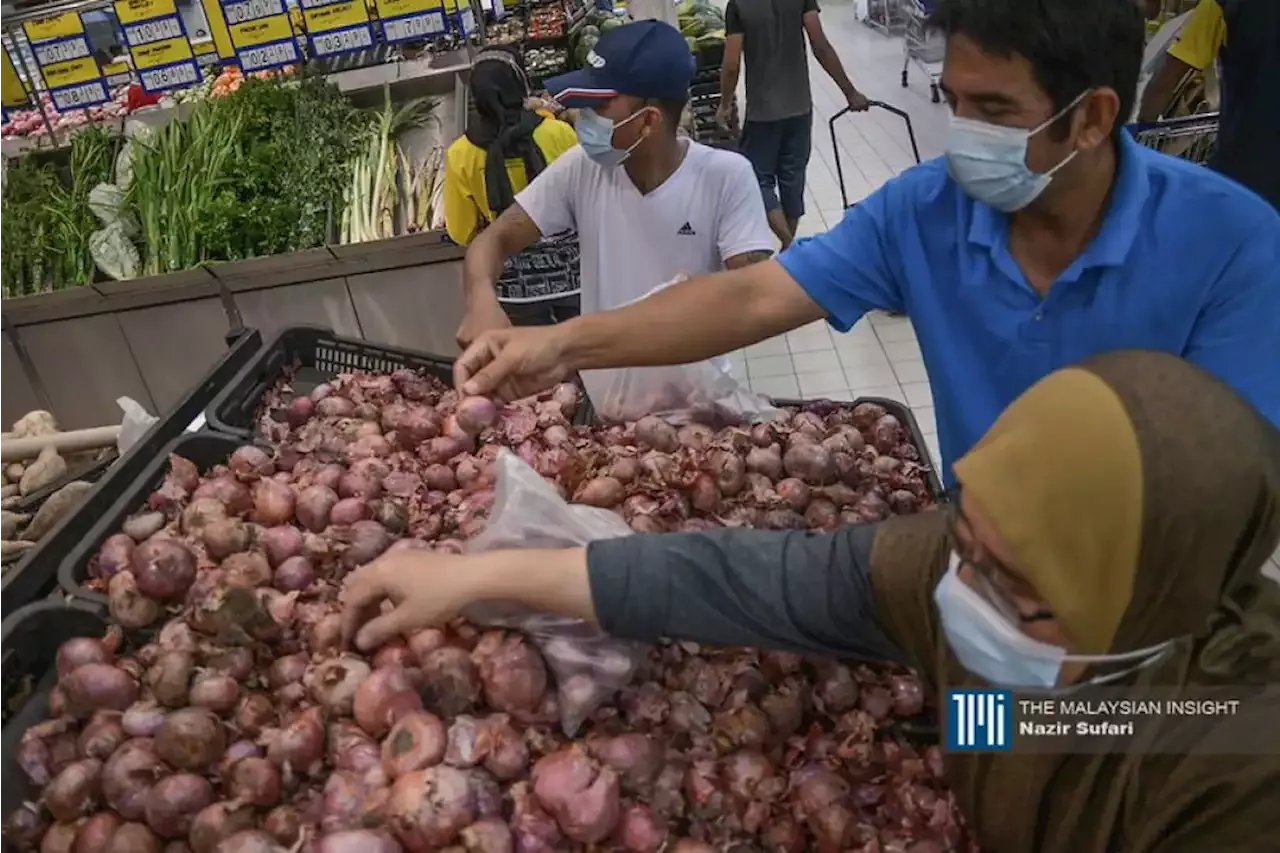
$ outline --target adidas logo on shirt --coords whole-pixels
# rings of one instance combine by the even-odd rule
[[[677,231],[677,235],[686,236],[696,236],[696,232],[688,221]]]

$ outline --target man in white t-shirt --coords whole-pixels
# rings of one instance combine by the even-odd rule
[[[636,299],[679,274],[695,275],[744,266],[771,256],[773,240],[751,164],[737,153],[707,147],[676,135],[695,65],[683,35],[666,23],[649,20],[622,25],[601,37],[583,69],[546,81],[547,90],[563,105],[580,110],[575,125],[580,145],[559,157],[518,194],[515,202],[471,243],[463,265],[467,307],[457,338],[464,348],[482,332],[510,325],[493,290],[506,259],[542,237],[573,230],[579,234],[582,312],[587,313],[614,308]]]

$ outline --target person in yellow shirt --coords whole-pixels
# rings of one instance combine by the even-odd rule
[[[1205,71],[1216,59],[1221,61],[1222,96],[1216,150],[1208,165],[1264,197],[1280,211],[1280,105],[1280,3],[1275,0],[1200,0],[1174,42],[1164,63],[1146,89],[1139,115],[1141,122],[1157,119],[1167,107],[1182,79],[1192,71]]]
[[[515,201],[513,197],[550,163],[577,144],[575,129],[565,122],[529,108],[530,92],[527,78],[513,54],[497,49],[480,52],[472,66],[470,89],[475,110],[465,133],[452,143],[446,153],[444,192],[446,230],[453,241],[464,246]],[[576,234],[556,235],[511,259],[497,285],[499,301],[514,325],[548,325],[579,314],[579,281]]]

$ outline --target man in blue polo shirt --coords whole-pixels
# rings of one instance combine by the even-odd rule
[[[496,332],[477,341],[457,362],[456,377],[466,392],[521,396],[578,369],[689,362],[734,350],[822,318],[844,332],[870,309],[906,312],[914,322],[933,389],[945,473],[1012,400],[1050,371],[1095,353],[1132,346],[1177,353],[1224,379],[1273,422],[1280,422],[1280,217],[1266,202],[1214,172],[1140,147],[1120,127],[1133,108],[1144,37],[1137,4],[1112,0],[940,0],[930,21],[948,38],[942,85],[953,113],[944,157],[906,171],[856,206],[829,232],[794,244],[779,259],[678,284],[640,303],[548,329]]]

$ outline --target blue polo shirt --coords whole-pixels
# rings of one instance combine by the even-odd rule
[[[1144,148],[1124,133],[1110,207],[1094,240],[1041,298],[1028,283],[1008,248],[1008,215],[970,199],[948,175],[944,159],[933,160],[900,174],[853,208],[827,233],[797,242],[779,257],[784,268],[828,314],[832,327],[846,332],[865,312],[876,309],[907,313],[913,321],[932,387],[945,479],[951,483],[951,462],[963,455],[1024,390],[1052,371],[1094,354],[1121,348],[1148,348],[1177,354],[1212,372],[1237,390],[1274,423],[1280,424],[1280,215],[1261,198],[1208,169]]]

